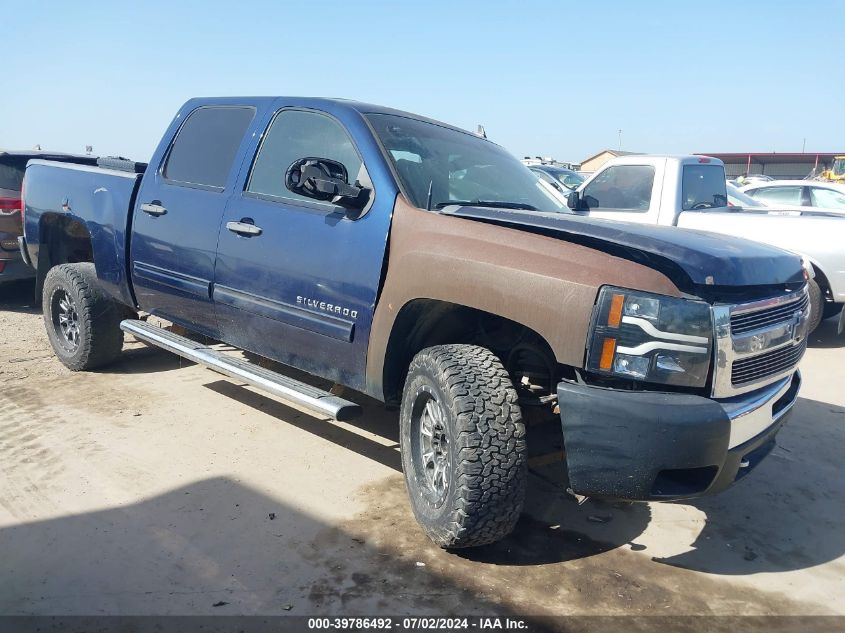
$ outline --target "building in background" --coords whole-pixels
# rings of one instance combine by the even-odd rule
[[[831,167],[834,157],[845,154],[845,152],[830,153],[720,153],[700,152],[696,154],[709,156],[720,159],[724,162],[727,176],[732,179],[742,175],[762,174],[777,179],[802,179],[814,174],[818,174]]]
[[[633,152],[617,150],[606,149],[594,155],[583,160],[580,165],[580,172],[592,173],[598,170],[603,164],[612,159],[619,156],[625,156],[640,153],[638,152]]]

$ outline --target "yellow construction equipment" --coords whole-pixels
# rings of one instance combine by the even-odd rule
[[[833,182],[845,183],[845,156],[835,156],[831,168],[822,172],[820,179]]]

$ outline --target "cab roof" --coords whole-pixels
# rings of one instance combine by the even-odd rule
[[[470,135],[478,136],[471,131],[434,119],[410,112],[384,106],[342,98],[307,97],[288,95],[280,96],[250,96],[228,97],[207,97],[192,99],[187,103],[192,104],[196,103],[205,105],[224,104],[233,105],[247,101],[267,105],[279,99],[288,99],[296,102],[302,106],[320,109],[330,105],[355,111],[362,115],[371,114],[384,114],[404,117],[430,123]]]

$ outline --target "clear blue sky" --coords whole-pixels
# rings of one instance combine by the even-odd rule
[[[746,2],[713,0],[604,2],[463,2],[459,0],[418,2],[302,0],[298,1],[191,2],[147,0],[131,2],[27,2],[0,0],[3,11],[3,96],[0,100],[0,147],[81,151],[89,143],[97,152],[148,160],[161,134],[181,103],[193,96],[276,94],[347,97],[406,109],[470,129],[483,122],[490,138],[518,155],[539,154],[577,161],[606,147],[616,147],[621,127],[623,149],[648,152],[801,151],[804,137],[808,151],[845,151],[845,81],[844,52],[845,1]]]

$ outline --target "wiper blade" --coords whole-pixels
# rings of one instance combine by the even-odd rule
[[[461,206],[481,206],[495,208],[515,209],[524,210],[537,211],[538,209],[532,205],[525,203],[505,201],[481,200],[454,200],[437,203],[435,206],[436,209],[441,209],[445,207],[454,205]]]

